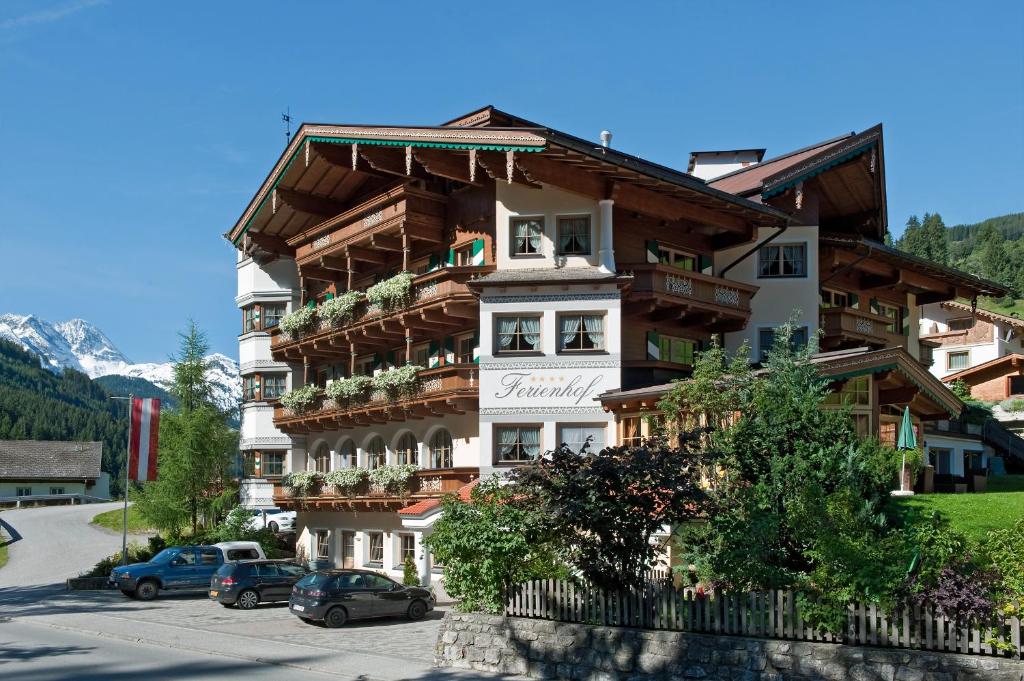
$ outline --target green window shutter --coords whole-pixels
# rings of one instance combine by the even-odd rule
[[[450,336],[445,338],[445,345],[444,364],[453,364],[455,359],[454,354],[454,338]]]
[[[453,248],[449,248],[447,256],[447,266],[454,266],[455,262],[455,251]]]
[[[331,300],[335,298],[335,295],[332,293],[327,293],[325,297],[325,300]]]
[[[646,243],[646,259],[648,263],[657,264],[659,261],[659,242],[655,240],[648,240]]]
[[[859,298],[858,294],[854,293],[850,293],[847,297],[848,297],[848,306],[852,309],[859,309]]]
[[[430,340],[428,347],[429,356],[428,361],[428,368],[435,368],[440,366],[439,345],[435,340]]]
[[[474,333],[472,341],[473,343],[473,363],[479,363],[480,355],[480,345],[479,332],[477,329]]]
[[[658,333],[654,331],[648,331],[646,340],[647,342],[647,360],[660,360],[661,356],[660,338]]]
[[[472,264],[475,266],[481,266],[485,264],[484,249],[484,239],[475,239],[472,244]]]
[[[429,257],[428,266],[428,271],[434,271],[440,267],[440,260],[437,253],[431,253]]]
[[[908,338],[910,334],[910,309],[904,306],[900,306],[900,312],[902,323],[902,334]]]
[[[699,272],[704,273],[704,270],[713,267],[713,262],[711,257],[706,255],[699,255],[697,268]]]
[[[306,307],[309,309],[315,309],[316,305],[316,301],[311,299],[307,302]]]

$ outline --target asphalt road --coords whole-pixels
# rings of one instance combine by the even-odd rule
[[[98,561],[120,550],[122,541],[120,534],[88,524],[98,513],[123,506],[115,503],[43,507],[5,510],[0,513],[0,521],[4,526],[5,541],[10,541],[8,548],[9,559],[7,565],[0,569],[0,589],[16,586],[33,586],[60,583],[95,565]],[[137,541],[144,541],[144,537],[133,537]]]

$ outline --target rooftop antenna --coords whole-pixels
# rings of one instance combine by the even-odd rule
[[[290,112],[290,105],[286,110],[286,112],[281,114],[281,119],[286,125],[286,146],[290,143],[290,139],[291,135],[290,128],[291,119]]]

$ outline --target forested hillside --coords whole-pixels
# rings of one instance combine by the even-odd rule
[[[131,394],[140,398],[160,398],[162,409],[177,408],[177,400],[166,390],[143,378],[131,376],[113,375],[97,377],[93,382],[99,385],[112,395],[125,396]]]
[[[67,369],[58,375],[41,367],[39,358],[11,342],[0,340],[0,439],[77,440],[103,442],[103,470],[111,474],[112,492],[119,493],[124,461],[127,432],[126,403],[110,399],[106,390],[82,373]]]

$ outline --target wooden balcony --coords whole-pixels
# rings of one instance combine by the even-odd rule
[[[686,326],[701,326],[711,333],[744,329],[751,313],[751,299],[757,291],[757,287],[697,272],[683,270],[660,264],[622,264],[619,269],[632,273],[634,278],[627,297],[631,310],[643,315],[651,321],[674,321]]]
[[[476,411],[478,400],[479,370],[476,364],[453,364],[420,371],[417,389],[410,395],[395,397],[375,392],[364,401],[345,404],[340,404],[322,394],[310,409],[297,413],[280,405],[275,406],[274,423],[281,431],[289,433],[307,433],[366,427],[377,424]]]
[[[295,497],[283,491],[275,492],[274,501],[277,506],[284,509],[325,510],[384,510],[393,511],[419,500],[437,498],[456,491],[479,477],[479,468],[449,468],[445,469],[425,469],[417,471],[410,481],[407,489],[395,492],[366,482],[351,492],[343,492],[330,485],[322,485],[311,494],[304,497]]]
[[[823,308],[820,313],[820,325],[823,332],[821,346],[823,350],[829,350],[866,345],[877,349],[907,346],[907,338],[899,333],[893,333],[888,327],[894,321],[885,316],[851,308],[836,308]]]
[[[323,322],[311,330],[296,337],[276,330],[272,335],[271,348],[274,359],[278,361],[297,361],[305,357],[334,357],[349,353],[353,348],[358,352],[368,352],[400,346],[410,331],[432,339],[476,324],[479,317],[479,304],[466,282],[470,279],[492,271],[494,266],[471,266],[467,267],[446,267],[417,276],[413,282],[409,303],[405,307],[385,311],[363,301],[350,322],[334,325]]]

